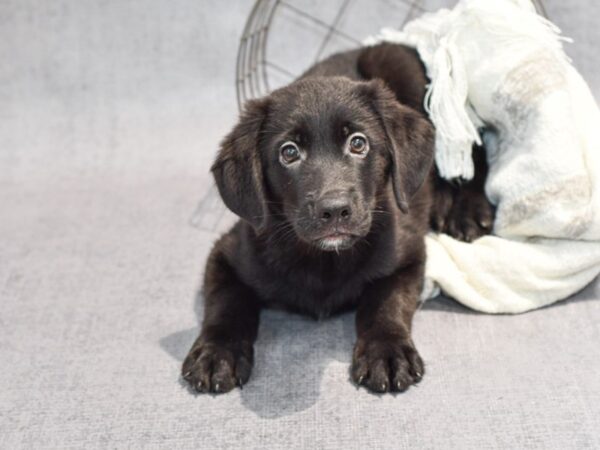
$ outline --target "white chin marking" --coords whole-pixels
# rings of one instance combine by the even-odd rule
[[[338,251],[347,241],[349,239],[345,237],[327,237],[319,240],[319,246],[324,250]]]

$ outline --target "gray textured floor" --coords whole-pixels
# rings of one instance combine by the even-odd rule
[[[403,395],[378,397],[355,389],[347,379],[354,332],[351,314],[320,323],[273,311],[263,315],[254,374],[246,388],[223,397],[193,396],[177,381],[180,362],[197,332],[195,303],[204,261],[216,233],[188,225],[191,214],[211,184],[207,170],[219,140],[236,118],[233,78],[237,39],[252,3],[181,0],[54,1],[4,0],[0,2],[0,371],[0,448],[419,448],[600,448],[600,285],[597,281],[570,300],[521,316],[489,316],[472,313],[443,298],[427,303],[415,320],[415,339],[429,370],[421,385]],[[598,96],[600,92],[600,59],[595,45],[600,39],[598,3],[546,1],[550,14],[577,42],[568,49]]]

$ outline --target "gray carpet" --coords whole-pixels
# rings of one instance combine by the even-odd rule
[[[444,298],[428,301],[416,317],[415,340],[429,371],[421,384],[402,395],[375,396],[354,388],[347,379],[354,333],[352,314],[318,322],[278,312],[264,313],[256,349],[257,363],[248,386],[221,397],[192,395],[178,380],[180,362],[196,335],[201,300],[197,295],[205,257],[226,219],[204,215],[191,227],[190,218],[211,185],[207,170],[221,137],[235,121],[234,67],[238,38],[252,2],[173,0],[52,1],[6,0],[0,1],[0,368],[0,448],[34,448],[352,448],[600,448],[600,284],[597,280],[572,299],[520,316],[490,316],[473,313]],[[564,2],[546,0],[550,15],[577,41],[568,50],[598,96],[600,92],[599,3],[590,1]]]

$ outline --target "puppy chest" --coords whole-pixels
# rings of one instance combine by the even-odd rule
[[[326,316],[338,310],[349,307],[354,304],[364,289],[364,283],[351,275],[344,279],[334,278],[329,275],[317,276],[306,274],[296,274],[292,275],[272,277],[259,288],[260,294],[267,303],[276,306],[281,306],[304,312],[314,316],[321,317]]]

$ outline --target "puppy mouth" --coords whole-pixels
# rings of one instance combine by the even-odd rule
[[[349,248],[360,238],[357,235],[349,233],[341,232],[337,232],[337,231],[317,238],[313,240],[314,244],[321,249],[327,251],[335,251],[344,250]]]

